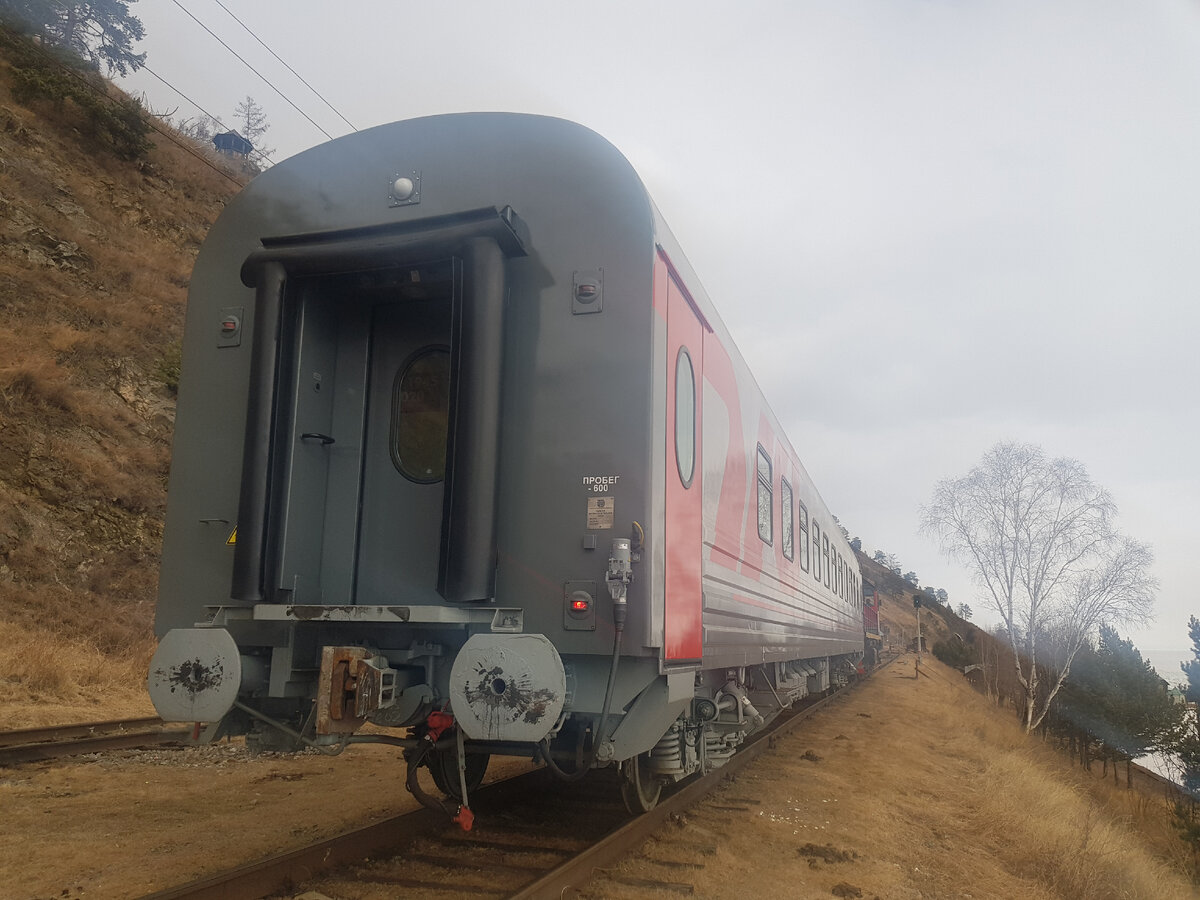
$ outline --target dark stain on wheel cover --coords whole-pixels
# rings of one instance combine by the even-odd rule
[[[501,665],[488,667],[477,663],[474,675],[465,687],[464,693],[468,702],[474,709],[491,714],[480,717],[490,719],[497,715],[512,721],[522,718],[526,724],[535,724],[546,716],[549,708],[557,699],[554,691],[547,688],[534,688],[528,675],[520,676],[508,676]]]
[[[211,665],[207,665],[198,658],[186,660],[167,672],[158,669],[155,674],[166,679],[171,693],[175,693],[177,689],[186,692],[194,697],[202,692],[218,688],[224,680],[224,667],[219,659]]]

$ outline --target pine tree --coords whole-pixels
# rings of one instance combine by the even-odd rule
[[[1108,746],[1125,755],[1127,761],[1163,746],[1179,719],[1179,708],[1170,698],[1165,681],[1157,675],[1130,640],[1121,638],[1114,629],[1102,625],[1098,656],[1105,688],[1101,696],[1101,711],[1108,728],[1103,738]]]
[[[1200,702],[1200,621],[1193,615],[1189,620],[1188,630],[1193,650],[1193,659],[1181,664],[1181,668],[1187,678],[1187,684],[1185,688],[1186,699],[1191,702]]]
[[[1181,768],[1184,791],[1178,796],[1172,807],[1176,825],[1183,840],[1191,847],[1193,870],[1200,870],[1200,807],[1197,802],[1200,797],[1200,725],[1197,721],[1196,708],[1192,706],[1182,724],[1173,750]],[[1193,658],[1180,665],[1187,678],[1184,695],[1193,705],[1200,696],[1200,622],[1193,615],[1189,620],[1189,634],[1192,644]]]
[[[146,53],[136,54],[132,45],[146,36],[140,19],[129,12],[129,5],[137,0],[82,0],[76,3],[65,0],[0,0],[0,18],[26,31],[39,35],[46,43],[63,48],[89,61],[98,68],[102,62],[109,73],[115,72],[124,75],[143,66]]]
[[[1126,762],[1127,784],[1130,777],[1129,764],[1133,759],[1153,751],[1173,748],[1180,732],[1184,711],[1169,695],[1166,682],[1161,679],[1129,639],[1124,639],[1111,627],[1101,626],[1098,646],[1094,649],[1088,644],[1080,648],[1062,692],[1057,717],[1070,723],[1075,730],[1075,736],[1085,742],[1098,741],[1115,766],[1119,758]]]

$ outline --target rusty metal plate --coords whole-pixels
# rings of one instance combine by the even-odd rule
[[[373,655],[365,648],[349,646],[327,646],[322,649],[322,659],[318,685],[316,734],[342,734],[353,733],[367,721],[355,715],[355,679],[353,675],[356,661],[368,658]]]

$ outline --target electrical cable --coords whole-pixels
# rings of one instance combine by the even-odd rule
[[[239,187],[245,187],[245,182],[239,180],[204,156],[193,147],[179,140],[175,129],[168,127],[166,131],[156,123],[157,116],[143,103],[146,113],[148,125],[155,131]],[[115,105],[117,101],[90,82],[79,73],[50,54],[40,44],[30,41],[29,46],[65,73],[108,102]],[[143,63],[137,67],[143,69],[222,127],[227,128],[218,117],[214,116],[169,82]],[[263,151],[253,150],[254,155],[274,166],[275,161]]]
[[[550,736],[544,737],[538,745],[542,756],[548,767],[555,776],[564,781],[571,782],[581,779],[598,761],[600,743],[606,739],[606,726],[609,715],[619,663],[624,624],[624,602],[614,603],[615,628],[612,657],[599,725],[593,735],[593,744],[590,762],[581,765],[572,772],[566,772],[555,763],[551,755]]]
[[[147,111],[146,122],[155,131],[240,188],[246,184],[206,158],[194,148],[182,142],[175,134],[156,123],[156,117]],[[120,103],[115,99],[49,53],[40,45],[31,41],[27,45],[63,72],[81,83],[89,90],[114,106]]]
[[[191,98],[150,68],[144,64],[140,67],[197,109],[211,120],[224,129],[229,129],[219,118],[210,113]],[[261,160],[265,160],[273,166],[276,162],[264,151],[251,147],[251,155],[257,156]]]
[[[619,662],[624,622],[615,629],[612,657],[600,721],[593,735],[593,744],[590,760],[571,772],[567,772],[557,765],[551,756],[550,735],[545,736],[538,745],[543,759],[552,773],[561,780],[571,782],[581,779],[597,762],[600,743],[605,739],[606,734],[605,729],[610,710]]]
[[[332,140],[333,136],[317,123],[294,102],[243,57],[234,50],[222,39],[192,13],[178,0],[172,0],[179,8],[227,50],[237,58],[308,121],[328,139]]]
[[[232,18],[281,64],[337,115],[354,131],[359,131],[347,118],[285,61],[220,0],[213,0],[219,6]]]

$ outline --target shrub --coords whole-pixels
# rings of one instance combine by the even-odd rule
[[[948,640],[939,640],[933,644],[932,651],[935,657],[943,663],[960,669],[979,662],[977,653],[974,647],[966,645],[955,636]]]
[[[115,98],[109,95],[106,82],[95,72],[86,70],[86,63],[79,59],[69,60],[62,54],[53,55],[9,34],[4,43],[16,52],[13,61],[13,98],[28,107],[40,100],[48,102],[56,111],[65,112],[69,109],[77,111],[83,131],[96,138],[120,159],[135,160],[144,157],[154,145],[147,136],[152,129],[139,102],[129,97]]]
[[[158,379],[172,397],[177,396],[179,384],[181,365],[181,341],[175,340],[165,349],[155,369],[155,374]]]

